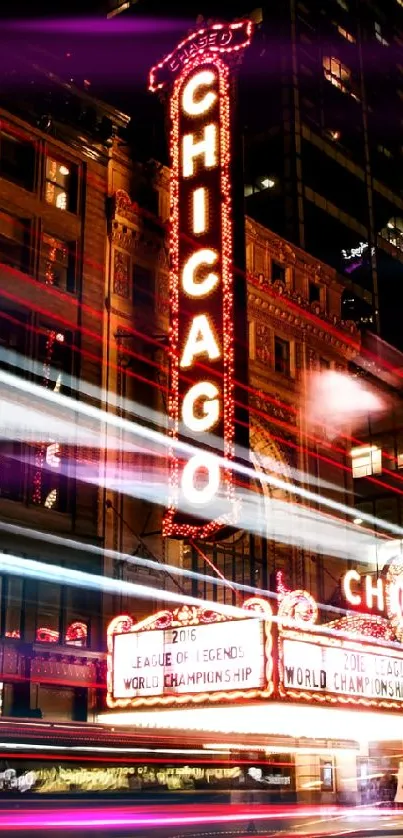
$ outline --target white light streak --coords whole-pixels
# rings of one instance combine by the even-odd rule
[[[85,402],[76,400],[0,370],[0,434],[6,438],[19,438],[33,441],[36,436],[46,441],[51,430],[61,443],[88,445],[97,448],[107,432],[108,450],[143,451],[154,454],[156,458],[166,457],[172,444],[180,455],[190,457],[201,452],[188,442],[172,440],[164,433],[148,426],[145,422],[151,414],[154,420],[158,414],[143,413],[142,422],[129,421]],[[245,529],[291,544],[314,548],[318,552],[366,562],[369,549],[382,545],[383,541],[361,528],[356,530],[344,520],[332,518],[315,509],[309,509],[293,501],[294,496],[349,519],[357,518],[357,511],[353,508],[269,473],[256,470],[250,466],[232,462],[217,456],[216,461],[218,465],[272,489],[277,489],[292,499],[288,502],[266,497],[263,505],[258,494],[251,491],[243,498],[246,502],[239,525]],[[166,474],[143,476],[137,483],[133,471],[118,475],[93,473],[77,464],[77,478],[115,490],[167,505]],[[403,528],[360,511],[360,516],[366,523],[402,538]],[[45,437],[43,417],[46,404],[46,432]],[[89,386],[87,394],[92,396],[93,391]],[[246,462],[249,452],[244,452]],[[140,413],[141,408],[134,406]]]

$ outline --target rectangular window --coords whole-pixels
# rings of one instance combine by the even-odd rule
[[[64,512],[68,511],[68,482],[70,475],[70,463],[67,450],[55,436],[50,435],[48,442],[30,448],[30,470],[28,498],[31,503],[46,509]],[[36,360],[40,363],[36,373],[37,382],[45,388],[57,392],[70,393],[72,384],[71,378],[72,366],[72,335],[61,330],[56,327],[39,326],[36,350]]]
[[[46,160],[45,189],[45,198],[46,202],[62,210],[67,210],[73,213],[77,211],[77,167],[69,162],[63,162],[47,155]]]
[[[321,789],[325,791],[334,791],[334,780],[333,759],[326,759],[322,758],[324,759],[320,759],[320,769]]]
[[[5,632],[7,637],[21,638],[21,619],[23,604],[23,581],[17,577],[9,576],[6,581],[7,586]]]
[[[29,266],[29,228],[26,220],[13,216],[0,209],[0,263],[4,264],[21,271],[28,272]]]
[[[396,449],[395,440],[394,436],[390,435],[391,436],[382,436],[382,441],[380,445],[382,452],[382,470],[395,470],[397,464],[396,459]]]
[[[17,310],[6,310],[3,303],[0,312],[0,367],[13,374],[27,377],[27,371],[24,362],[27,346],[28,333],[26,326],[26,317]],[[16,501],[22,501],[24,493],[24,478],[25,472],[24,453],[25,449],[21,442],[4,439],[0,441],[0,497]],[[3,392],[3,397],[6,402],[7,393]],[[11,392],[11,397],[10,406],[13,397]]]
[[[389,45],[388,41],[383,37],[380,23],[375,21],[374,24],[375,33],[375,37],[378,41],[380,43],[385,46]]]
[[[72,387],[73,347],[73,337],[71,332],[65,331],[56,324],[49,324],[39,323],[38,330],[36,352],[36,359],[40,364],[40,383],[50,389],[69,395]]]
[[[321,297],[320,290],[321,292],[320,286],[316,284],[317,283],[311,281],[310,283],[309,281],[309,303],[311,304],[316,303],[320,303],[320,295]]]
[[[76,290],[75,285],[75,245],[67,243],[51,235],[44,233],[42,239],[39,275],[39,279],[47,285],[51,285],[61,290],[72,293]]]
[[[13,133],[8,126],[3,128],[0,121],[0,176],[32,192],[34,185],[35,161],[35,147],[31,142]]]
[[[24,461],[23,446],[20,442],[9,440],[0,440],[0,498],[21,502],[23,500],[24,480]]]
[[[88,593],[83,589],[76,589],[65,587],[65,635],[64,642],[68,645],[72,645],[86,647],[89,639],[89,614],[93,603],[89,600]]]
[[[382,472],[382,450],[376,446],[362,446],[351,450],[352,466],[352,472],[353,478],[360,478]]]
[[[339,25],[337,25],[337,30],[341,36],[351,43],[355,43],[356,42],[356,38],[349,32],[345,29]]]
[[[147,312],[154,311],[155,299],[155,276],[154,271],[142,266],[135,264],[133,268],[133,305],[135,310],[135,314],[140,314],[146,310]]]
[[[274,356],[275,371],[288,376],[290,375],[290,346],[289,342],[280,338],[275,335]]]
[[[333,85],[343,92],[350,95],[357,100],[359,97],[352,91],[352,77],[351,70],[338,59],[334,57],[324,56],[323,59],[323,68],[325,78]]]
[[[386,146],[382,145],[377,145],[377,151],[381,154],[382,154],[389,159],[393,159],[393,154]]]
[[[38,584],[37,617],[35,638],[36,642],[53,643],[60,643],[60,624],[61,602],[61,589],[59,585],[49,583],[40,581]]]
[[[285,285],[286,279],[286,275],[285,266],[282,265],[272,260],[271,270],[271,274],[272,282],[279,281],[283,282]]]

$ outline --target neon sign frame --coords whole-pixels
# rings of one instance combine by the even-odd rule
[[[232,470],[222,465],[216,455],[230,462],[235,453],[234,380],[233,245],[231,190],[230,72],[229,61],[250,43],[253,27],[252,21],[241,21],[233,24],[216,24],[193,33],[150,71],[149,88],[153,92],[170,85],[171,218],[170,235],[170,394],[168,408],[171,438],[177,440],[184,436],[182,426],[191,427],[185,420],[185,400],[199,386],[206,391],[202,393],[204,416],[217,409],[217,422],[205,423],[206,430],[215,432],[213,455],[206,455],[207,434],[192,427],[192,444],[201,444],[200,455],[180,458],[176,448],[171,447],[169,453],[169,502],[163,521],[163,536],[201,538],[210,537],[224,526],[236,524],[238,512]],[[199,292],[192,295],[186,287],[185,272],[191,260],[184,244],[192,241],[193,257],[208,252],[217,256],[217,287],[202,295],[200,288],[212,274],[196,283],[192,274],[193,290],[199,285]],[[210,92],[191,100],[194,110],[185,108],[185,97],[195,78],[208,75],[213,77]],[[202,195],[202,217],[213,214],[216,223],[205,223],[201,231],[196,229],[196,192]],[[191,336],[202,333],[192,330],[203,320],[205,331],[205,350],[195,348],[202,340],[194,338],[190,353],[191,364],[185,362],[185,353],[191,343]],[[207,166],[207,132],[214,128],[215,146],[213,165]],[[195,398],[186,408],[194,426],[202,424],[193,411],[202,408]],[[196,487],[196,477],[205,470],[208,474],[207,493]],[[195,176],[193,161],[200,154],[204,154],[204,164]],[[188,218],[183,210],[192,191],[192,208]],[[205,139],[195,144],[194,139],[203,127]],[[194,297],[202,297],[202,307],[197,308]],[[185,503],[185,512],[179,512],[181,496]],[[190,160],[190,176],[185,170],[185,160]],[[208,87],[208,82],[199,80],[199,89]],[[205,354],[200,363],[193,358],[198,354]],[[207,395],[207,388],[216,393],[215,399]],[[208,344],[218,350],[215,355],[207,348]],[[209,100],[212,105],[203,109],[203,101]],[[186,315],[191,308],[190,326]],[[196,152],[196,145],[205,147]],[[213,121],[207,126],[206,119]]]
[[[245,699],[256,699],[269,698],[274,692],[273,672],[272,609],[268,602],[260,598],[249,598],[242,606],[245,611],[245,617],[228,617],[218,612],[201,607],[180,606],[173,611],[163,610],[136,623],[127,615],[120,615],[112,620],[107,629],[107,704],[109,708],[175,706],[228,702]],[[224,623],[247,618],[249,612],[258,612],[263,617],[265,672],[265,685],[263,689],[236,689],[197,693],[189,693],[178,695],[150,696],[133,698],[113,698],[113,664],[114,636],[125,633],[146,632],[162,629]]]

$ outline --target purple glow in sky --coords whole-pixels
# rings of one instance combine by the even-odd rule
[[[36,19],[10,20],[2,22],[2,31],[67,34],[82,35],[86,37],[102,35],[114,35],[118,34],[132,36],[138,34],[158,35],[165,33],[178,32],[179,37],[183,37],[183,33],[195,23],[188,19],[181,20],[169,18],[149,18],[130,16],[122,17],[118,16],[115,18],[109,19],[102,17],[47,19]]]

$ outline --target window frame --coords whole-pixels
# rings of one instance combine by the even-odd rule
[[[339,90],[357,101],[360,101],[360,97],[355,93],[354,88],[353,75],[352,70],[337,57],[333,55],[323,55],[322,60],[323,78]]]
[[[0,117],[0,178],[21,188],[30,193],[36,192],[37,182],[37,143],[32,141],[28,136],[24,137],[20,136],[23,132],[19,132],[14,129],[12,125],[4,125]],[[32,173],[29,181],[10,176],[4,173],[2,163],[3,158],[1,153],[2,139],[3,135],[13,141],[20,145],[21,149],[25,148],[31,150],[32,154]]]
[[[374,474],[382,474],[382,450],[379,446],[366,445],[352,448],[350,453],[351,457],[351,464],[352,476],[354,480],[372,476]]]
[[[291,344],[289,340],[280,336],[275,334],[274,336],[273,357],[273,364],[275,372],[283,375],[288,378],[292,377],[291,376]],[[280,369],[277,365],[276,345],[280,344],[287,348],[287,369],[285,370],[282,362]]]
[[[42,232],[39,257],[38,280],[43,284],[48,284],[60,291],[64,293],[75,295],[78,293],[77,282],[77,261],[78,245],[77,241],[70,241],[62,239],[58,234],[54,234],[44,229]],[[44,248],[46,244],[45,239],[51,239],[65,247],[67,253],[66,276],[66,281],[64,285],[46,283],[42,269],[45,261]],[[54,259],[55,265],[62,264],[56,259]]]
[[[0,263],[9,267],[22,273],[29,273],[31,259],[30,254],[32,223],[31,219],[16,214],[0,207],[0,215],[7,218],[23,227],[23,240],[21,244],[15,240],[12,236],[3,235],[0,230]],[[5,262],[3,258],[4,254],[2,251],[2,242],[6,244],[8,240],[21,249],[21,258],[17,264],[12,264],[13,260],[9,262]]]
[[[271,259],[271,267],[270,274],[272,283],[277,282],[282,282],[286,287],[287,281],[287,269],[286,265],[280,262],[275,259]],[[274,277],[275,270],[278,270],[280,272],[280,276]]]
[[[67,212],[73,215],[78,215],[80,211],[79,197],[80,168],[77,161],[71,160],[68,157],[58,153],[58,151],[53,152],[51,148],[47,147],[44,154],[43,180],[42,195],[44,202],[48,205],[61,212]],[[48,177],[47,172],[48,160],[70,168],[68,177],[70,178],[69,184],[69,188],[64,189],[58,182]],[[64,191],[67,197],[67,204],[66,208],[58,207],[55,202],[47,200],[46,194],[48,182],[62,192]]]

